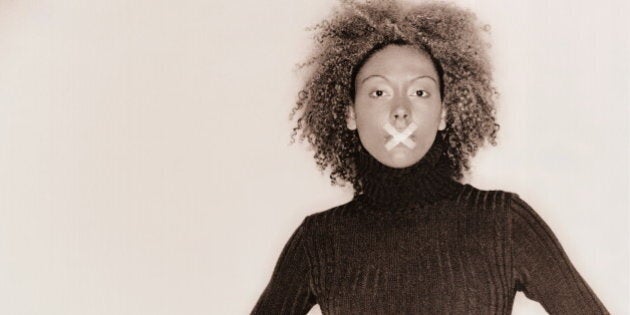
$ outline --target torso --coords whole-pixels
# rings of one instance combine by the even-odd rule
[[[308,251],[314,266],[311,277],[320,307],[325,314],[359,314],[367,310],[372,314],[410,313],[421,314],[509,314],[514,295],[510,271],[510,257],[507,239],[505,206],[498,201],[505,199],[505,193],[480,191],[467,185],[462,188],[459,197],[429,205],[409,207],[395,210],[373,208],[359,198],[345,205],[310,216],[313,237],[307,243]]]

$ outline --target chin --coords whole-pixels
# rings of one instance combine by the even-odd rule
[[[418,162],[421,158],[414,158],[408,154],[403,152],[391,152],[386,164],[388,166],[394,168],[405,168],[413,165]]]

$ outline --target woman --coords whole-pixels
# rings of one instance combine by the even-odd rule
[[[604,306],[575,269],[551,230],[528,204],[513,193],[501,191],[485,191],[458,182],[478,148],[488,142],[494,145],[498,127],[495,120],[494,93],[485,42],[472,14],[448,4],[435,3],[407,6],[392,2],[374,2],[366,4],[350,3],[316,28],[318,49],[305,65],[314,67],[292,112],[301,114],[293,133],[308,140],[315,150],[315,160],[321,169],[330,169],[332,183],[352,183],[356,197],[348,203],[307,217],[292,235],[279,258],[270,281],[251,314],[305,314],[317,302],[324,314],[510,314],[516,291],[523,291],[527,297],[540,302],[550,314],[609,314]]]

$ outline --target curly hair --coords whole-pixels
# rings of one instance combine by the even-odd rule
[[[313,27],[316,44],[314,52],[300,67],[311,69],[290,116],[291,119],[300,114],[291,136],[292,142],[299,133],[299,141],[306,139],[314,149],[314,158],[321,171],[330,168],[331,183],[341,185],[350,182],[357,193],[361,190],[362,184],[356,170],[356,162],[359,140],[357,132],[346,128],[347,107],[353,104],[355,77],[361,67],[372,54],[390,44],[414,46],[428,53],[439,74],[441,98],[447,112],[447,128],[439,134],[447,145],[445,152],[454,179],[459,180],[469,168],[469,160],[485,142],[496,145],[496,137],[499,127],[495,120],[495,97],[497,93],[493,86],[489,59],[486,51],[489,46],[482,36],[489,30],[489,26],[479,25],[473,13],[448,3],[434,2],[406,5],[393,0],[360,2],[349,0],[342,0],[342,5],[327,19]]]

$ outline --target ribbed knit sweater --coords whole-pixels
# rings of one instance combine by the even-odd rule
[[[556,237],[539,215],[516,194],[502,191],[485,191],[452,180],[444,158],[442,141],[437,140],[422,160],[410,167],[398,169],[385,166],[363,151],[359,153],[357,171],[364,185],[363,192],[346,204],[307,216],[291,236],[281,253],[269,283],[250,314],[306,314],[316,302],[324,314],[510,314],[516,291],[523,291],[527,297],[539,302],[549,314],[610,314],[571,263]]]

